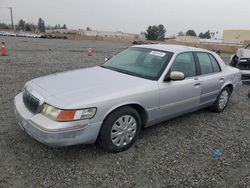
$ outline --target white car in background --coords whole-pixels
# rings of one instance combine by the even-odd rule
[[[26,32],[25,35],[25,37],[32,38],[40,38],[42,36],[40,35],[34,34],[30,32]]]
[[[41,38],[41,35],[34,34],[30,32],[20,32],[16,35],[19,37],[23,37],[34,38]]]
[[[13,32],[0,31],[0,36],[11,36],[15,37],[17,35]]]
[[[242,80],[250,80],[250,44],[249,44],[244,48],[242,48],[238,49],[235,55],[231,56],[230,63],[230,65],[237,68],[241,70],[242,76]]]

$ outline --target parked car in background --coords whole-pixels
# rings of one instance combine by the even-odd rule
[[[250,80],[250,44],[249,44],[244,48],[242,48],[238,49],[235,55],[231,56],[230,61],[230,65],[232,66],[240,69],[242,74],[242,80]]]
[[[25,32],[18,32],[17,35],[17,37],[26,37]]]
[[[4,31],[0,31],[0,36],[4,36],[5,34],[5,32]]]
[[[16,36],[21,37],[35,38],[41,38],[41,35],[35,34],[31,32],[20,32],[16,34],[18,35]]]
[[[0,31],[0,36],[10,36],[15,37],[17,35],[13,32]]]
[[[30,32],[26,32],[25,35],[25,37],[32,38],[40,38],[41,36],[42,35],[38,35]]]
[[[241,83],[241,75],[240,70],[226,65],[216,53],[202,49],[175,45],[138,45],[129,48],[108,60],[101,66],[70,71],[36,78],[26,83],[22,92],[14,98],[15,114],[18,122],[22,129],[32,137],[46,145],[58,147],[79,144],[86,144],[95,143],[102,148],[110,152],[119,152],[127,149],[133,145],[143,127],[147,127],[172,118],[207,107],[216,112],[222,112],[226,107],[232,93],[238,90]]]

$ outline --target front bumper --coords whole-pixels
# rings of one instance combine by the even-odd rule
[[[242,75],[242,81],[250,81],[250,70],[240,70]]]
[[[15,97],[14,102],[14,110],[17,121],[21,128],[29,135],[38,141],[52,147],[59,147],[80,144],[91,144],[95,142],[97,138],[102,122],[93,123],[88,120],[75,121],[71,122],[58,122],[51,120],[47,118],[41,114],[33,114],[29,111],[28,111],[23,102],[22,92]]]

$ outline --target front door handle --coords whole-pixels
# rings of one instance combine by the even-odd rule
[[[196,87],[202,85],[199,83],[197,83],[193,85]]]

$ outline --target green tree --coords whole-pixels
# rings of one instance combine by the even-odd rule
[[[178,32],[177,36],[185,36],[185,33],[183,32]]]
[[[194,30],[189,30],[186,32],[186,36],[197,36]]]
[[[41,19],[43,18],[39,18],[38,23],[38,28],[40,32],[45,32],[45,24],[44,20]]]
[[[92,31],[93,30],[89,27],[86,27],[87,32],[88,31]]]
[[[166,30],[165,27],[161,24],[157,26],[156,25],[150,26],[148,28],[145,37],[146,35],[147,40],[158,40],[162,41],[166,38],[165,37]]]
[[[63,24],[62,29],[67,29],[67,28],[66,24]]]
[[[149,26],[147,30],[146,35],[147,40],[157,40],[158,38],[158,29],[156,25],[152,26]]]
[[[25,31],[31,31],[31,25],[28,23],[26,23],[25,26]]]
[[[18,23],[18,29],[21,30],[25,30],[25,21],[22,19],[20,19]]]
[[[166,30],[164,26],[161,24],[159,25],[158,26],[158,40],[163,41],[164,41],[165,37]]]
[[[205,39],[211,39],[211,35],[209,30],[204,33],[201,32],[199,35],[200,38]]]
[[[10,29],[10,26],[4,23],[0,23],[0,29]]]

